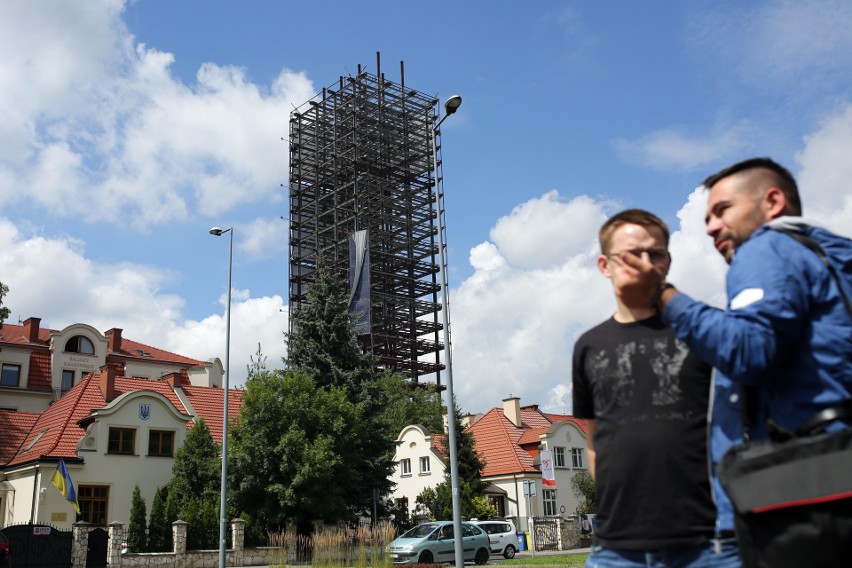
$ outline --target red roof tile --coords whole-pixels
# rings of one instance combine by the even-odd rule
[[[21,412],[4,410],[0,410],[0,432],[2,432],[2,443],[0,443],[0,465],[4,465],[14,457],[39,417],[39,413]]]
[[[45,349],[40,349],[31,351],[30,358],[30,363],[28,381],[28,388],[32,390],[51,390],[51,356],[49,350]]]
[[[183,386],[182,389],[190,404],[198,415],[205,420],[213,438],[217,443],[221,444],[223,428],[223,422],[224,390],[219,388],[192,386]],[[244,390],[229,389],[229,413],[230,420],[229,424],[233,424],[239,414]]]

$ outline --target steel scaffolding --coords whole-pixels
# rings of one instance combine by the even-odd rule
[[[400,84],[383,78],[378,57],[375,76],[359,66],[357,75],[344,77],[292,112],[289,125],[289,195],[290,199],[289,304],[291,310],[298,310],[319,267],[340,275],[350,293],[350,310],[358,317],[362,339],[383,365],[406,373],[416,383],[422,376],[435,374],[435,384],[441,386],[441,333],[436,199],[434,191],[439,191],[440,215],[444,215],[439,133],[435,129],[438,117],[438,99],[404,86],[404,66],[400,64]],[[437,164],[432,161],[433,134]]]

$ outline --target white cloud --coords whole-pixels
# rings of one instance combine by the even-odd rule
[[[852,192],[850,192],[850,180],[852,180],[852,162],[849,158],[852,154],[852,105],[847,105],[823,123],[819,130],[805,137],[805,145],[797,157],[802,168],[799,177],[799,182],[805,217],[818,219],[834,231],[846,235],[851,235],[849,220],[852,216]]]
[[[167,271],[150,266],[128,263],[107,264],[94,261],[86,257],[83,244],[73,239],[26,235],[9,220],[0,217],[0,275],[10,290],[3,303],[12,310],[11,322],[30,317],[43,317],[43,326],[58,329],[79,322],[90,324],[102,332],[114,327],[123,328],[125,337],[202,360],[218,357],[224,360],[225,346],[225,297],[220,298],[223,313],[209,316],[200,321],[183,320],[184,299],[177,295],[161,291],[175,276]],[[249,357],[256,352],[260,342],[270,368],[281,367],[281,359],[285,354],[283,333],[287,328],[287,311],[281,296],[252,298],[248,290],[236,290],[233,295],[231,326],[231,384],[236,386],[244,382]]]
[[[631,163],[643,165],[662,170],[687,170],[706,165],[721,159],[737,157],[746,146],[747,130],[745,123],[732,126],[718,126],[712,133],[701,136],[692,136],[672,129],[655,131],[637,140],[617,139],[613,142],[614,147],[623,159]]]
[[[258,218],[251,223],[239,228],[241,235],[237,242],[240,250],[251,258],[257,260],[270,258],[281,255],[286,255],[288,247],[289,231],[289,222],[280,218]]]
[[[286,153],[281,151],[281,138],[286,136],[290,108],[314,95],[313,83],[303,74],[283,69],[268,87],[251,83],[242,68],[205,63],[199,68],[194,85],[185,84],[170,72],[175,56],[136,43],[122,21],[123,2],[103,0],[79,6],[63,2],[9,2],[0,4],[0,50],[5,53],[26,53],[28,57],[7,57],[0,60],[0,114],[0,203],[33,199],[53,214],[92,221],[107,219],[143,228],[199,214],[215,217],[243,203],[281,201],[280,184],[286,174]]]

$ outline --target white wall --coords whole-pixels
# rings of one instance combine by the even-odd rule
[[[397,447],[394,459],[396,463],[394,471],[390,477],[391,481],[396,484],[392,497],[396,499],[406,497],[408,501],[409,514],[413,514],[416,507],[416,498],[426,487],[435,487],[444,480],[445,465],[440,455],[433,447],[430,433],[424,427],[417,425],[411,425],[402,430],[397,440]],[[430,472],[426,474],[420,472],[420,459],[424,456],[429,456]],[[409,459],[411,464],[411,473],[403,476],[401,472],[401,463],[402,459]]]

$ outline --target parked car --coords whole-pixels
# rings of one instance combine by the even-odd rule
[[[0,530],[0,568],[11,568],[11,555],[8,538],[4,535],[2,530]]]
[[[489,535],[491,553],[495,554],[501,554],[507,559],[513,558],[518,548],[518,538],[514,524],[511,521],[500,519],[494,520],[472,520],[471,523],[479,527]]]
[[[439,562],[453,562],[455,557],[455,545],[453,536],[454,528],[452,521],[438,521],[418,525],[404,533],[389,544],[387,550],[394,564],[412,563],[417,564],[429,564]],[[462,525],[463,536],[462,543],[464,560],[473,560],[477,564],[486,564],[490,556],[490,545],[488,535],[478,527],[465,521]]]

